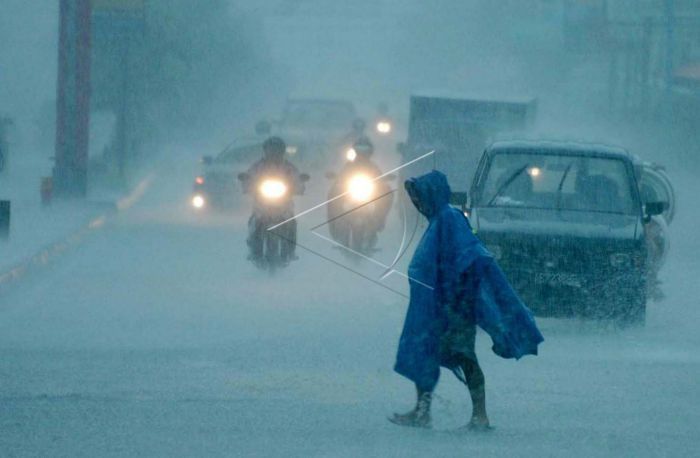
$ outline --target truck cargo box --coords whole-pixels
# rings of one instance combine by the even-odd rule
[[[407,171],[421,167],[425,169],[434,168],[446,173],[454,190],[466,190],[474,173],[479,158],[485,147],[495,139],[511,134],[516,136],[527,131],[533,123],[536,115],[537,101],[533,98],[505,99],[491,99],[446,94],[412,95],[410,102],[409,127],[407,142],[401,149],[405,160],[414,159],[432,150],[437,152],[430,159],[430,164],[418,164]]]

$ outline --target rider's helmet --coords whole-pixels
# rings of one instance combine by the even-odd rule
[[[355,118],[352,123],[352,128],[354,132],[360,133],[364,132],[364,131],[366,127],[366,122],[361,118]]]
[[[279,137],[274,136],[267,139],[263,144],[263,151],[265,159],[278,160],[283,160],[286,149],[286,145],[283,140]]]
[[[372,155],[374,151],[374,147],[370,139],[365,136],[361,137],[354,143],[353,148],[357,155],[366,159]]]

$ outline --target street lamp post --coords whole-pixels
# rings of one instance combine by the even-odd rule
[[[665,83],[667,99],[669,102],[670,100],[674,76],[674,65],[675,43],[675,0],[664,0],[664,7],[666,30],[666,50],[665,73]]]
[[[55,194],[62,197],[84,197],[87,193],[87,173],[90,103],[91,19],[91,0],[60,0],[57,98],[56,139],[55,164],[53,172]]]

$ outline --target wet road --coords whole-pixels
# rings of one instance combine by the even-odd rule
[[[414,388],[391,370],[406,300],[305,252],[292,267],[271,278],[245,262],[245,205],[234,215],[202,222],[190,214],[186,201],[191,170],[175,167],[160,172],[142,201],[116,217],[77,249],[0,297],[0,456],[421,456],[464,456],[470,452],[486,456],[691,456],[700,448],[696,425],[700,424],[700,323],[698,241],[693,232],[698,216],[681,214],[673,229],[674,250],[663,274],[667,299],[650,305],[647,328],[620,332],[612,327],[574,321],[539,320],[546,339],[539,356],[516,362],[501,360],[490,352],[488,336],[478,334],[478,351],[485,369],[490,416],[497,429],[487,434],[453,434],[448,431],[467,422],[470,407],[466,390],[446,372],[436,394],[433,431],[403,430],[385,421],[386,414],[411,407]]]

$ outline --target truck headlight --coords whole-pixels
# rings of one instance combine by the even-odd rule
[[[625,253],[612,253],[609,258],[610,265],[617,268],[622,267],[630,267],[632,264],[632,260],[629,254]]]
[[[351,162],[354,162],[357,157],[357,153],[354,148],[349,148],[346,152],[346,159]]]

